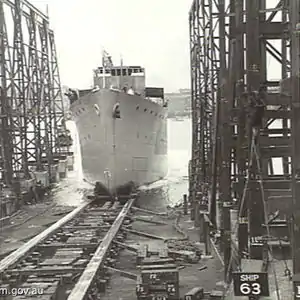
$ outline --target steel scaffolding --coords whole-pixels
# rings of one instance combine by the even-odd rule
[[[290,241],[283,245],[279,240],[285,235],[290,236],[288,228],[290,221],[296,219],[292,208],[299,206],[295,179],[300,159],[296,133],[300,116],[295,104],[290,104],[299,101],[299,36],[294,36],[299,19],[299,3],[295,0],[280,0],[274,6],[274,1],[262,0],[194,0],[189,14],[190,32],[193,140],[192,145],[192,157],[190,169],[190,198],[193,203],[198,202],[197,194],[201,194],[203,184],[210,184],[208,208],[212,222],[221,230],[224,249],[224,259],[226,266],[232,267],[230,261],[232,256],[230,248],[237,248],[236,261],[238,265],[243,257],[263,259],[263,246],[267,235],[266,226],[270,229],[277,238],[268,237],[267,245],[272,240],[273,248],[282,247],[290,253]],[[231,227],[235,220],[230,218],[230,209],[238,209],[237,228]],[[231,241],[231,231],[237,229],[238,243]],[[254,125],[255,115],[263,118],[260,126]],[[274,79],[270,73],[280,69],[280,75]],[[276,220],[269,224],[265,222],[276,213]],[[282,227],[284,233],[275,233],[279,223]],[[278,65],[277,69],[272,65],[268,61],[272,58]],[[253,144],[257,158],[252,160]],[[275,159],[279,158],[281,166],[275,165]],[[291,134],[291,122],[295,128]],[[292,198],[291,185],[295,194]],[[291,164],[296,170],[292,172]],[[283,172],[277,171],[280,166]]]
[[[46,166],[50,173],[50,167],[61,150],[56,141],[58,135],[61,129],[65,130],[63,119],[64,114],[54,37],[54,33],[49,27],[49,17],[26,1],[15,0],[13,1],[0,1],[0,24],[1,104],[1,146],[2,178],[9,186],[14,178],[28,178],[30,166],[34,166],[40,171]]]
[[[194,2],[190,11],[190,46],[191,50],[192,104],[192,116],[193,120],[192,127],[193,134],[192,141],[192,158],[190,167],[190,199],[197,199],[197,201],[201,201],[203,195],[206,191],[202,183],[211,183],[211,176],[213,171],[210,164],[212,159],[213,139],[215,133],[213,125],[214,121],[213,118],[215,114],[219,80],[218,76],[220,65],[220,58],[218,57],[219,37],[215,34],[217,22],[212,16],[216,11],[214,6],[211,1],[207,0],[201,2],[197,1]],[[200,203],[205,206],[205,203]]]

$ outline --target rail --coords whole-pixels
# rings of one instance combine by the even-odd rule
[[[12,253],[0,261],[0,274],[1,274],[8,268],[19,261],[22,258],[30,251],[40,243],[42,242],[48,237],[60,228],[65,224],[71,220],[90,204],[92,202],[86,202],[71,212],[54,224],[41,233],[34,237],[22,246]]]
[[[33,238],[11,254],[0,261],[0,271],[1,269],[0,285],[5,286],[14,286],[17,279],[19,286],[25,287],[35,285],[42,286],[45,294],[55,298],[57,294],[61,282],[65,283],[63,299],[85,299],[94,291],[91,288],[96,278],[99,274],[99,269],[104,270],[103,264],[111,259],[108,254],[111,248],[115,249],[114,239],[118,236],[118,240],[124,239],[124,235],[120,230],[125,220],[128,220],[128,215],[136,199],[136,194],[133,194],[123,207],[119,202],[112,203],[108,197],[101,197],[95,201],[88,201],[78,207],[51,226]],[[69,282],[72,282],[71,293],[68,286]],[[73,278],[79,278],[77,282]]]
[[[94,255],[72,291],[67,300],[80,300],[85,298],[96,276],[97,272],[102,265],[113,240],[116,236],[120,229],[135,200],[136,199],[130,199],[125,205],[117,217],[112,226],[107,233],[99,246],[96,251]]]

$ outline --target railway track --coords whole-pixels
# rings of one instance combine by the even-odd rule
[[[129,225],[131,221],[128,215],[136,199],[136,195],[132,195],[123,207],[119,202],[112,203],[108,201],[100,204],[93,201],[87,202],[77,208],[50,227],[29,241],[0,262],[0,299],[32,299],[36,298],[46,300],[66,299],[70,300],[97,299],[99,291],[104,290],[107,281],[106,266],[113,266],[113,260],[117,255],[120,248],[113,242],[122,243],[125,239],[125,233],[120,230],[124,226]]]
[[[214,295],[215,291],[207,292],[196,282],[191,283],[191,278],[201,270],[206,268],[201,259],[204,249],[197,245],[198,236],[184,234],[180,229],[178,215],[152,211],[134,206],[137,196],[135,193],[127,198],[126,204],[122,205],[118,202],[112,203],[105,197],[101,198],[102,205],[97,201],[88,201],[33,238],[21,247],[0,261],[0,300],[40,299],[45,300],[77,300],[110,299],[165,300],[192,299],[202,294],[205,300]],[[179,278],[180,272],[182,276],[180,280],[184,286],[184,290],[180,290]],[[122,277],[126,277],[131,280],[124,282]],[[139,237],[134,241],[133,236]],[[216,280],[214,275],[211,280]]]

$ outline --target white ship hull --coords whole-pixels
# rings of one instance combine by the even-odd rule
[[[80,142],[82,161],[82,166],[85,179],[92,183],[100,182],[112,193],[115,189],[131,182],[138,186],[156,181],[166,176],[167,172],[167,129],[166,122],[167,110],[160,105],[136,95],[130,95],[124,92],[106,89],[103,89],[93,93],[91,92],[75,101],[70,107],[76,124],[79,136]],[[120,119],[113,118],[113,110],[116,103],[119,103],[120,111]]]

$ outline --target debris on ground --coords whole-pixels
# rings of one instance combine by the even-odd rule
[[[169,251],[169,253],[177,258],[182,257],[186,262],[193,263],[197,263],[200,259],[203,251],[195,244],[197,243],[187,240],[169,240],[168,239],[167,244]]]
[[[201,271],[202,271],[208,268],[205,264],[204,266],[199,267],[198,270]]]

